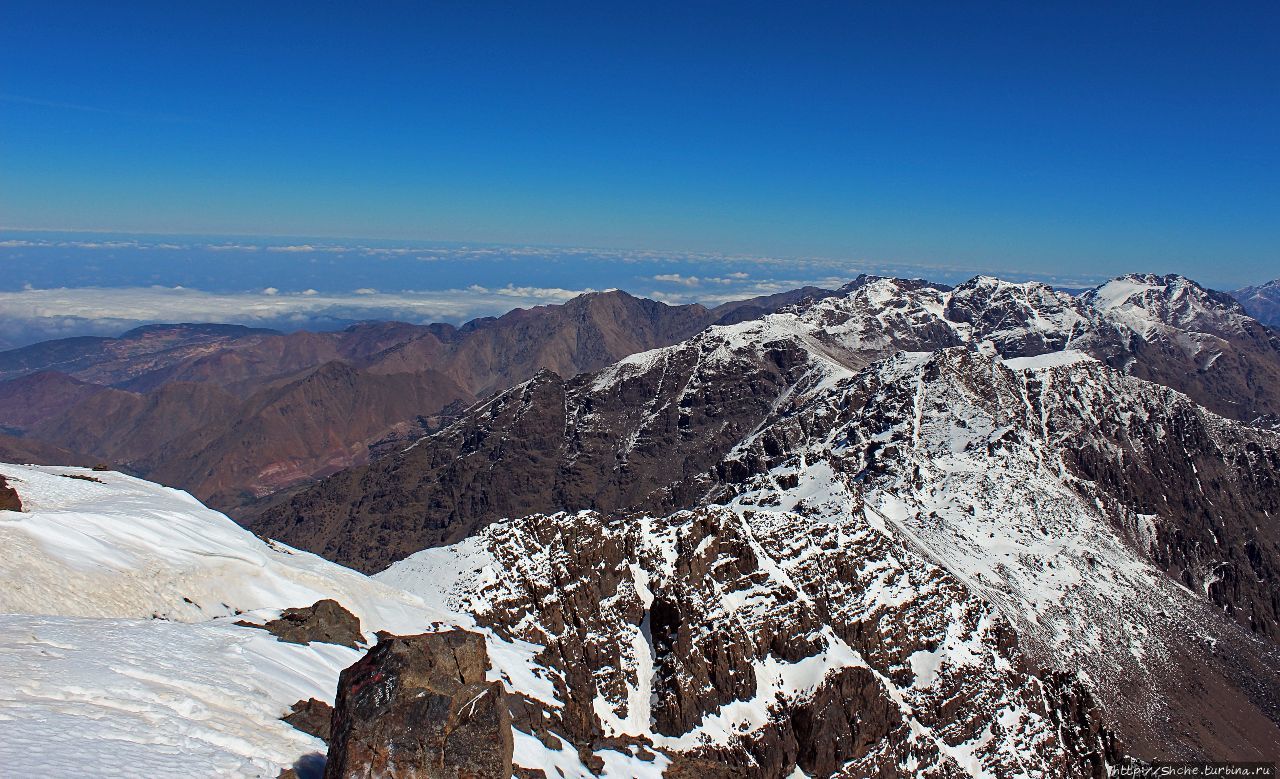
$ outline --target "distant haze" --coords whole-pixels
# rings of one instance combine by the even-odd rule
[[[915,266],[826,258],[793,258],[566,248],[391,242],[27,232],[0,232],[0,262],[7,270],[0,278],[0,346],[11,347],[55,337],[116,334],[140,324],[162,322],[227,322],[285,329],[334,329],[365,319],[461,323],[476,317],[498,315],[512,309],[561,302],[585,292],[616,288],[669,303],[714,304],[813,285],[835,289],[861,273],[925,278],[952,283],[989,271],[1016,280],[1030,277],[1003,269],[956,265]],[[1096,276],[1052,275],[1038,277],[1061,287],[1089,287],[1103,279]]]

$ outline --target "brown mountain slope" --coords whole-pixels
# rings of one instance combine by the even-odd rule
[[[428,363],[446,373],[480,397],[529,378],[542,368],[567,376],[598,369],[630,354],[682,341],[713,322],[712,313],[700,305],[673,306],[633,296],[620,290],[579,296],[563,304],[515,310],[497,318],[475,320],[453,333],[432,333],[386,351],[370,360],[370,369],[380,372],[400,371]]]
[[[124,384],[126,388],[144,391],[175,381],[214,383],[246,396],[257,389],[261,382],[292,375],[332,361],[343,361],[362,365],[385,350],[431,333],[431,328],[398,322],[355,325],[342,331],[319,333],[301,331],[284,335],[247,338],[210,353],[195,355],[137,377]]]
[[[0,427],[20,436],[45,420],[58,418],[73,411],[93,396],[104,392],[123,394],[118,390],[80,381],[57,371],[43,371],[0,383]]]
[[[11,350],[0,352],[0,381],[35,372],[53,370],[66,373],[82,380],[102,384],[115,384],[194,356],[277,333],[269,330],[222,324],[168,324],[139,327],[116,338],[80,337],[47,341]]]
[[[434,370],[410,374],[375,375],[340,362],[330,362],[283,386],[264,389],[246,400],[239,408],[180,438],[172,440],[138,463],[139,469],[162,483],[180,484],[214,506],[233,506],[295,483],[327,474],[367,458],[369,445],[383,436],[396,421],[433,413],[451,402],[473,399],[463,388]]]
[[[163,386],[152,393],[144,394],[109,388],[88,397],[64,414],[46,419],[31,427],[28,433],[34,438],[55,443],[70,450],[84,452],[112,463],[131,464],[162,446],[216,420],[234,416],[239,405],[236,398],[215,385],[179,382]]]
[[[0,434],[0,462],[45,465],[71,465],[89,467],[98,464],[98,459],[86,455],[73,452],[57,446],[33,439]]]
[[[438,424],[427,419],[525,380],[544,368],[568,377],[603,367],[631,354],[679,342],[725,316],[755,316],[824,291],[802,290],[709,309],[699,305],[671,306],[616,291],[583,295],[564,304],[514,310],[500,317],[475,320],[460,328],[442,324],[369,323],[330,333],[290,333],[182,325],[141,328],[117,339],[79,339],[36,346],[0,358],[0,366],[17,370],[53,362],[74,371],[74,376],[48,373],[0,383],[0,426],[48,443],[125,466],[151,478],[186,489],[223,510],[368,459],[371,444],[387,450],[415,439]]]

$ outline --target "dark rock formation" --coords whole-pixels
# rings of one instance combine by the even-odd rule
[[[311,753],[302,757],[291,767],[282,770],[276,779],[323,779],[326,762],[325,756],[320,753]]]
[[[242,621],[236,624],[264,629],[276,636],[279,640],[290,643],[307,644],[313,642],[332,643],[358,649],[363,641],[359,619],[333,599],[322,599],[311,606],[285,609],[280,618],[261,625]]]
[[[411,636],[382,638],[361,660],[341,673],[325,779],[352,779],[382,776],[420,777],[434,779],[509,779],[512,775],[513,744],[510,715],[502,682],[487,682],[488,655],[482,635],[457,630]]]
[[[300,700],[292,705],[290,713],[281,719],[301,731],[327,742],[329,741],[333,709],[330,705],[314,698],[306,700]]]
[[[19,495],[16,490],[8,482],[5,476],[0,475],[0,511],[22,511],[23,506]]]
[[[1042,680],[1049,705],[1049,713],[1068,752],[1078,767],[1083,768],[1092,779],[1105,779],[1108,775],[1107,767],[1118,765],[1127,759],[1117,734],[1106,726],[1103,713],[1086,684],[1074,674],[1059,671],[1046,673]]]

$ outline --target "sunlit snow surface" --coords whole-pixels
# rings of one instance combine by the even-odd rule
[[[357,650],[318,642],[307,646],[281,643],[262,630],[233,625],[237,619],[263,622],[287,607],[309,605],[320,598],[333,597],[358,616],[369,643],[378,629],[407,635],[455,626],[478,630],[470,616],[443,611],[418,598],[313,555],[263,541],[184,493],[112,472],[0,464],[0,470],[25,500],[24,513],[0,512],[0,651],[0,777],[274,777],[303,756],[324,751],[324,744],[278,720],[295,701],[313,697],[332,703],[339,672],[361,656]],[[557,704],[551,683],[531,659],[538,647],[488,637],[492,677],[551,705]],[[589,776],[573,752],[549,754],[537,739],[525,739],[518,754],[534,765],[558,765],[570,776]],[[601,753],[619,777],[633,775],[622,754]]]

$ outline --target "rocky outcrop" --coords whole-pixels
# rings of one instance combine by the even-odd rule
[[[330,643],[358,649],[363,642],[359,619],[336,601],[329,599],[322,599],[311,606],[285,609],[280,618],[261,625],[242,621],[237,624],[264,629],[276,636],[278,640],[289,643],[306,644],[313,642]]]
[[[300,700],[291,706],[291,711],[281,719],[301,731],[327,742],[329,741],[333,708],[328,704],[314,698],[306,700]]]
[[[363,658],[340,675],[325,779],[362,779],[382,776],[421,777],[425,779],[509,779],[512,775],[513,744],[510,717],[503,683],[485,681],[489,662],[482,635],[456,630],[412,636],[384,636]]]
[[[1127,758],[1117,734],[1107,726],[1104,714],[1095,699],[1089,686],[1076,674],[1064,671],[1049,671],[1042,680],[1048,704],[1048,712],[1067,750],[1067,759],[1093,779],[1105,779],[1109,776],[1108,767],[1123,764]]]
[[[5,476],[0,475],[0,511],[22,511],[23,505],[17,490],[9,484]]]
[[[454,606],[471,609],[497,632],[545,646],[538,660],[555,674],[557,695],[565,703],[554,715],[554,733],[580,749],[635,742],[672,760],[669,773],[692,776],[785,777],[799,769],[811,776],[896,776],[908,764],[919,777],[957,775],[948,745],[990,740],[980,758],[997,776],[1050,765],[1063,746],[1040,713],[1049,705],[1033,678],[1014,669],[1023,661],[1002,618],[937,569],[857,523],[712,508],[657,518],[607,520],[593,513],[526,518],[493,526],[467,543],[468,555],[447,564],[446,550],[414,556],[385,574],[389,583],[444,582],[446,569],[463,572],[450,589]],[[487,566],[510,571],[501,581],[480,582],[469,573]],[[1006,728],[994,742],[982,733],[999,710]],[[936,653],[953,659],[934,668],[912,657]],[[1013,758],[1024,749],[1040,756]]]

